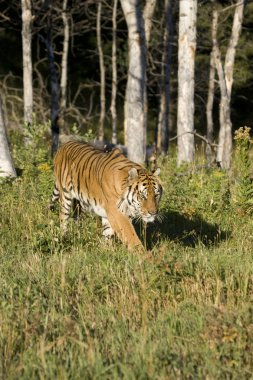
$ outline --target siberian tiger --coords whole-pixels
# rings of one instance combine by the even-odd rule
[[[91,210],[102,218],[103,235],[108,238],[112,237],[115,233],[128,248],[132,249],[137,246],[143,249],[142,244],[137,235],[132,224],[131,220],[135,218],[141,219],[147,223],[154,221],[158,214],[158,207],[162,194],[162,186],[159,179],[160,171],[159,167],[152,175],[145,168],[127,159],[117,147],[109,152],[100,150],[89,144],[71,141],[60,147],[55,156],[54,162],[55,185],[52,197],[52,203],[59,199],[60,205],[60,219],[62,228],[65,230],[67,221],[71,210],[72,201],[77,200],[81,207],[82,211]]]

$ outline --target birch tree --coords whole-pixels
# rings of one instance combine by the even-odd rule
[[[165,16],[163,40],[163,50],[161,62],[161,70],[160,93],[160,100],[158,121],[157,142],[157,147],[159,154],[166,155],[168,150],[169,134],[169,114],[170,92],[170,73],[172,50],[173,30],[172,19],[173,9],[175,4],[175,0],[164,0],[164,12]]]
[[[128,158],[131,160],[138,163],[144,163],[146,150],[146,127],[145,102],[146,80],[146,49],[144,23],[138,0],[121,0],[121,4],[128,28],[128,53],[129,57],[128,70],[128,75],[125,99],[125,129],[127,133]]]
[[[145,32],[146,53],[146,61],[147,59],[147,52],[150,44],[151,34],[152,24],[152,20],[155,9],[156,4],[156,0],[146,0],[146,2],[143,11],[144,32]],[[144,123],[146,130],[144,134],[144,139],[143,143],[144,147],[144,151],[146,152],[147,138],[147,128],[148,106],[147,85],[145,86],[144,101],[144,116],[145,118]],[[146,75],[146,71],[145,74],[145,80],[147,81]],[[147,66],[147,61],[146,64]]]
[[[101,20],[102,4],[101,0],[99,0],[98,4],[97,13],[96,27],[97,35],[97,45],[99,56],[100,78],[100,123],[99,127],[98,136],[99,141],[103,141],[104,137],[104,131],[105,109],[106,105],[105,96],[105,73],[104,56],[102,47],[101,30]]]
[[[194,158],[194,88],[195,81],[194,80],[195,55],[196,45],[196,30],[197,8],[197,0],[180,0],[179,5],[179,27],[178,50],[178,99],[177,122],[178,146],[178,166],[183,162],[192,162]]]
[[[58,78],[53,44],[52,37],[52,19],[51,10],[49,10],[47,30],[47,35],[46,42],[48,58],[49,66],[50,77],[51,95],[51,121],[52,141],[52,145],[51,152],[53,156],[57,150],[59,142],[59,101],[59,97],[60,91]]]
[[[152,19],[154,12],[156,4],[156,0],[146,0],[145,6],[143,12],[144,27],[145,31],[146,47],[148,48],[150,42],[150,38],[152,26]]]
[[[220,125],[219,140],[217,154],[217,162],[219,162],[222,168],[229,169],[231,163],[232,145],[232,131],[231,112],[230,108],[233,79],[234,62],[235,60],[236,50],[242,27],[243,14],[245,2],[244,0],[237,0],[235,4],[235,9],[231,34],[229,41],[228,47],[226,52],[224,66],[222,63],[221,53],[217,39],[218,17],[218,11],[216,1],[212,0],[214,5],[213,12],[212,35],[214,55],[215,64],[219,79],[220,95],[220,106],[219,115]]]
[[[207,139],[210,144],[208,144],[206,146],[206,154],[207,160],[209,164],[211,163],[213,154],[212,155],[212,150],[210,145],[211,144],[213,143],[213,135],[214,131],[213,122],[213,105],[214,101],[215,79],[215,68],[214,57],[214,53],[213,48],[210,57],[209,81],[208,88],[208,93],[206,110],[207,126]]]
[[[57,149],[59,144],[59,139],[60,129],[63,129],[66,109],[67,104],[68,58],[70,34],[70,26],[68,10],[67,11],[68,4],[68,0],[64,0],[61,8],[51,0],[48,0],[43,9],[43,15],[46,19],[42,18],[40,28],[45,28],[45,38],[41,32],[39,36],[46,46],[49,70],[50,83],[51,95],[50,93],[51,103],[51,120],[52,142],[52,146],[51,151],[53,156]],[[63,48],[61,54],[61,62],[58,66],[56,60],[55,44],[54,40],[58,35],[62,36],[63,33]],[[60,70],[57,69],[60,65]]]
[[[67,103],[67,87],[68,57],[69,45],[70,33],[69,16],[67,11],[68,1],[69,0],[65,0],[63,1],[62,12],[62,16],[64,31],[63,50],[62,54],[61,67],[60,92],[60,102],[59,123],[61,127],[62,129],[64,125],[64,119]]]
[[[2,104],[1,95],[0,97],[0,177],[16,177],[16,172],[14,167],[12,161],[10,153],[6,134]]]
[[[117,12],[118,0],[114,0],[113,8],[112,23],[112,89],[111,104],[110,109],[112,117],[112,142],[113,144],[117,144],[117,112],[116,107],[117,85]]]
[[[31,30],[32,22],[32,13],[31,0],[21,0],[22,12],[22,42],[23,64],[23,87],[24,109],[24,122],[32,125],[33,109],[33,87],[32,80],[33,82],[32,71],[32,34]]]

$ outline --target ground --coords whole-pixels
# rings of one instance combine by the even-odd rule
[[[0,236],[0,347],[1,353],[0,378],[5,379],[178,379],[251,379],[253,371],[253,309],[252,305],[253,283],[252,225],[251,208],[238,201],[240,193],[238,183],[232,175],[215,168],[175,168],[175,156],[160,161],[164,193],[161,209],[163,221],[145,229],[141,226],[135,226],[149,252],[146,256],[130,252],[117,241],[108,246],[101,237],[98,218],[87,214],[77,222],[71,220],[67,236],[60,235],[58,211],[52,212],[47,208],[53,186],[52,164],[45,149],[35,150],[34,146],[22,151],[14,149],[13,154],[17,164],[21,166],[20,175],[17,179],[1,185]]]

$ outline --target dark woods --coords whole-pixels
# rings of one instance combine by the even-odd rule
[[[252,32],[252,4],[241,1],[178,1],[171,0],[131,2],[135,16],[131,22],[144,28],[139,37],[143,57],[136,63],[131,58],[139,54],[136,50],[131,52],[131,32],[123,0],[55,1],[24,0],[10,2],[2,1],[0,5],[0,48],[3,53],[0,66],[1,94],[7,130],[19,126],[24,122],[33,123],[47,123],[50,119],[52,134],[52,152],[57,149],[59,134],[71,134],[73,126],[82,134],[90,130],[101,140],[117,142],[127,145],[130,151],[136,152],[139,146],[156,145],[158,153],[167,154],[170,139],[178,135],[179,162],[194,160],[194,145],[200,142],[194,135],[194,131],[208,138],[209,148],[218,143],[220,149],[207,149],[208,161],[219,161],[223,167],[230,167],[230,162],[227,157],[231,155],[233,130],[245,125],[251,126],[252,114],[251,108],[252,88],[252,59],[253,49],[250,36]],[[196,29],[191,25],[190,2],[197,21]],[[192,90],[184,96],[186,103],[181,103],[182,88],[188,88]],[[194,33],[189,41],[188,28]],[[193,74],[186,72],[191,65]],[[181,119],[186,120],[185,125],[180,125]],[[131,129],[135,130],[133,139]],[[25,70],[31,71],[25,76]],[[184,46],[179,42],[184,40]]]

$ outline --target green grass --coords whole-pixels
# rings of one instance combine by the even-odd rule
[[[150,254],[143,258],[140,254],[130,253],[117,241],[108,246],[101,237],[98,219],[91,215],[86,215],[77,223],[71,220],[66,237],[60,234],[57,210],[54,214],[47,209],[53,185],[52,169],[45,149],[36,157],[24,150],[15,155],[16,162],[24,172],[16,181],[1,184],[0,242],[0,379],[207,379],[251,379],[253,371],[253,221],[247,213],[242,213],[233,200],[232,182],[224,172],[215,169],[198,171],[194,174],[183,175],[175,168],[174,159],[166,160],[161,164],[164,193],[161,209],[164,219],[162,223],[147,229],[147,244]]]

